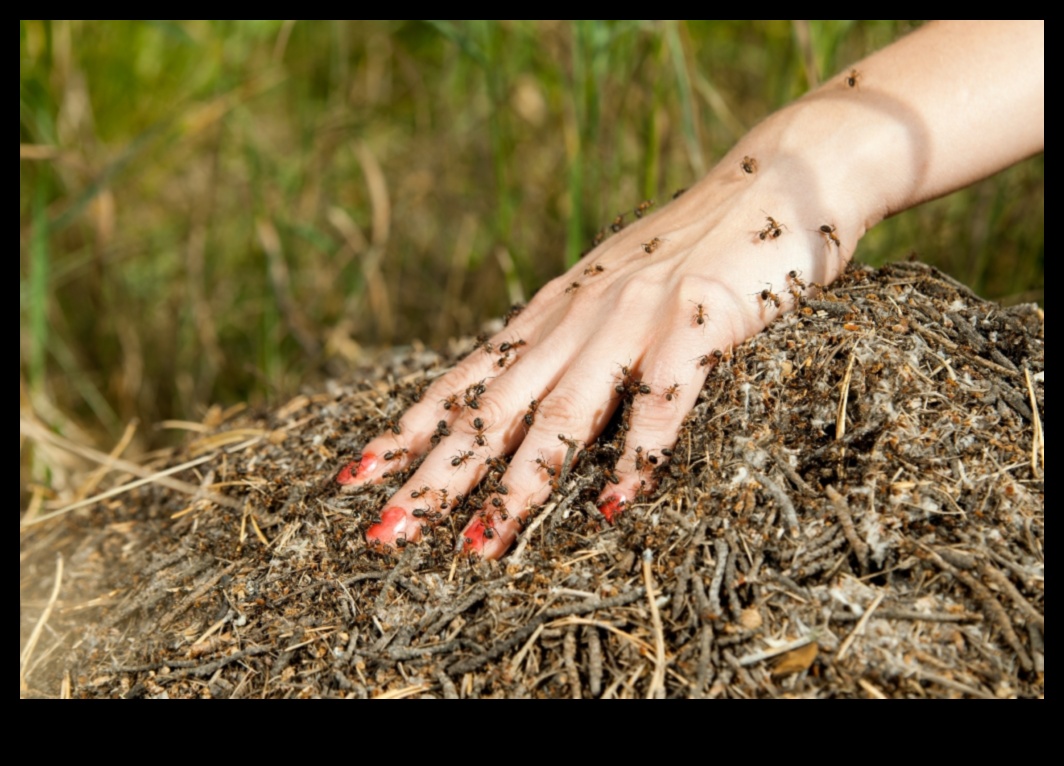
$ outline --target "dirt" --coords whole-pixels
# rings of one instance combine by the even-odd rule
[[[930,268],[906,262],[879,270],[852,269],[828,291],[722,358],[710,375],[671,457],[657,455],[658,486],[610,527],[593,507],[623,437],[623,412],[598,442],[584,451],[505,559],[489,563],[455,553],[458,532],[479,505],[472,495],[420,542],[389,555],[367,548],[362,532],[405,474],[358,495],[341,494],[333,479],[339,467],[453,362],[457,354],[400,348],[350,381],[297,397],[275,411],[212,416],[203,432],[144,467],[154,471],[199,459],[194,466],[51,519],[24,519],[20,539],[20,676],[22,697],[383,697],[1040,698],[1044,697],[1044,320],[1034,305],[1000,308]],[[137,477],[113,470],[104,486],[116,487]]]

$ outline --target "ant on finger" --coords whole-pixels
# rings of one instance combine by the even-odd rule
[[[694,320],[697,325],[704,325],[708,315],[702,302],[696,303],[693,301],[689,301],[696,305],[696,310]]]
[[[747,174],[752,174],[756,172],[758,168],[758,163],[756,159],[750,156],[744,156],[740,163],[742,170]]]
[[[841,247],[840,241],[836,234],[836,227],[832,224],[824,224],[819,227],[819,232],[824,236],[826,241],[830,241],[837,247]]]
[[[760,240],[764,241],[770,237],[774,239],[778,238],[783,233],[784,225],[779,222],[771,216],[766,216],[767,224],[757,233]]]
[[[762,290],[756,294],[762,303],[773,303],[778,310],[781,306],[781,300],[771,289],[771,283],[769,287]]]
[[[845,78],[845,81],[848,87],[855,88],[861,76],[860,72],[856,69],[852,68],[849,73]]]
[[[451,462],[452,466],[457,467],[465,466],[469,459],[475,456],[474,451],[464,451],[460,450],[452,459]]]

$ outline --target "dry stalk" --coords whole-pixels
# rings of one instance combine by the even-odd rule
[[[20,657],[20,691],[24,692],[28,689],[25,674],[42,632],[51,614],[58,597],[62,583],[63,571],[63,555],[57,555],[53,587],[47,603],[32,631]]]
[[[875,598],[861,617],[853,629],[843,641],[836,655],[835,660],[837,663],[842,661],[858,636],[862,634],[872,615],[880,605],[885,597],[885,592],[881,591]]]
[[[660,613],[656,601],[657,594],[651,568],[653,555],[649,548],[643,552],[642,562],[644,582],[653,625],[655,642],[655,669],[646,695],[646,699],[665,699],[665,648],[663,627]]]

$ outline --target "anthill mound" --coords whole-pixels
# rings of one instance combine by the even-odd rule
[[[192,461],[196,465],[76,511],[22,528],[20,637],[24,696],[123,697],[395,697],[1042,698],[1044,683],[1044,320],[1036,307],[999,308],[925,266],[898,263],[876,272],[854,268],[825,294],[726,356],[711,374],[653,494],[607,527],[591,505],[615,456],[611,433],[585,451],[504,561],[486,563],[455,554],[456,535],[477,505],[473,496],[422,542],[389,556],[366,548],[362,531],[403,477],[359,495],[342,495],[333,480],[336,470],[454,359],[419,350],[400,351],[351,383],[298,397],[274,412],[235,416],[148,467],[153,472]],[[114,486],[136,477],[115,473]]]

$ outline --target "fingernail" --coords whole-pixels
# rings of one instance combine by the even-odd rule
[[[488,537],[486,525],[482,519],[477,519],[464,531],[460,548],[461,552],[471,552],[482,553]]]
[[[366,537],[371,540],[391,543],[400,538],[408,539],[407,528],[408,516],[403,508],[396,506],[385,508],[380,515],[380,522],[372,525],[366,531]]]
[[[368,452],[362,455],[361,459],[357,463],[353,461],[344,466],[337,475],[336,482],[342,485],[349,485],[361,480],[378,465],[377,457],[374,453]]]
[[[610,524],[613,524],[616,517],[620,515],[625,509],[627,501],[623,495],[613,494],[608,497],[598,505],[598,509]]]

